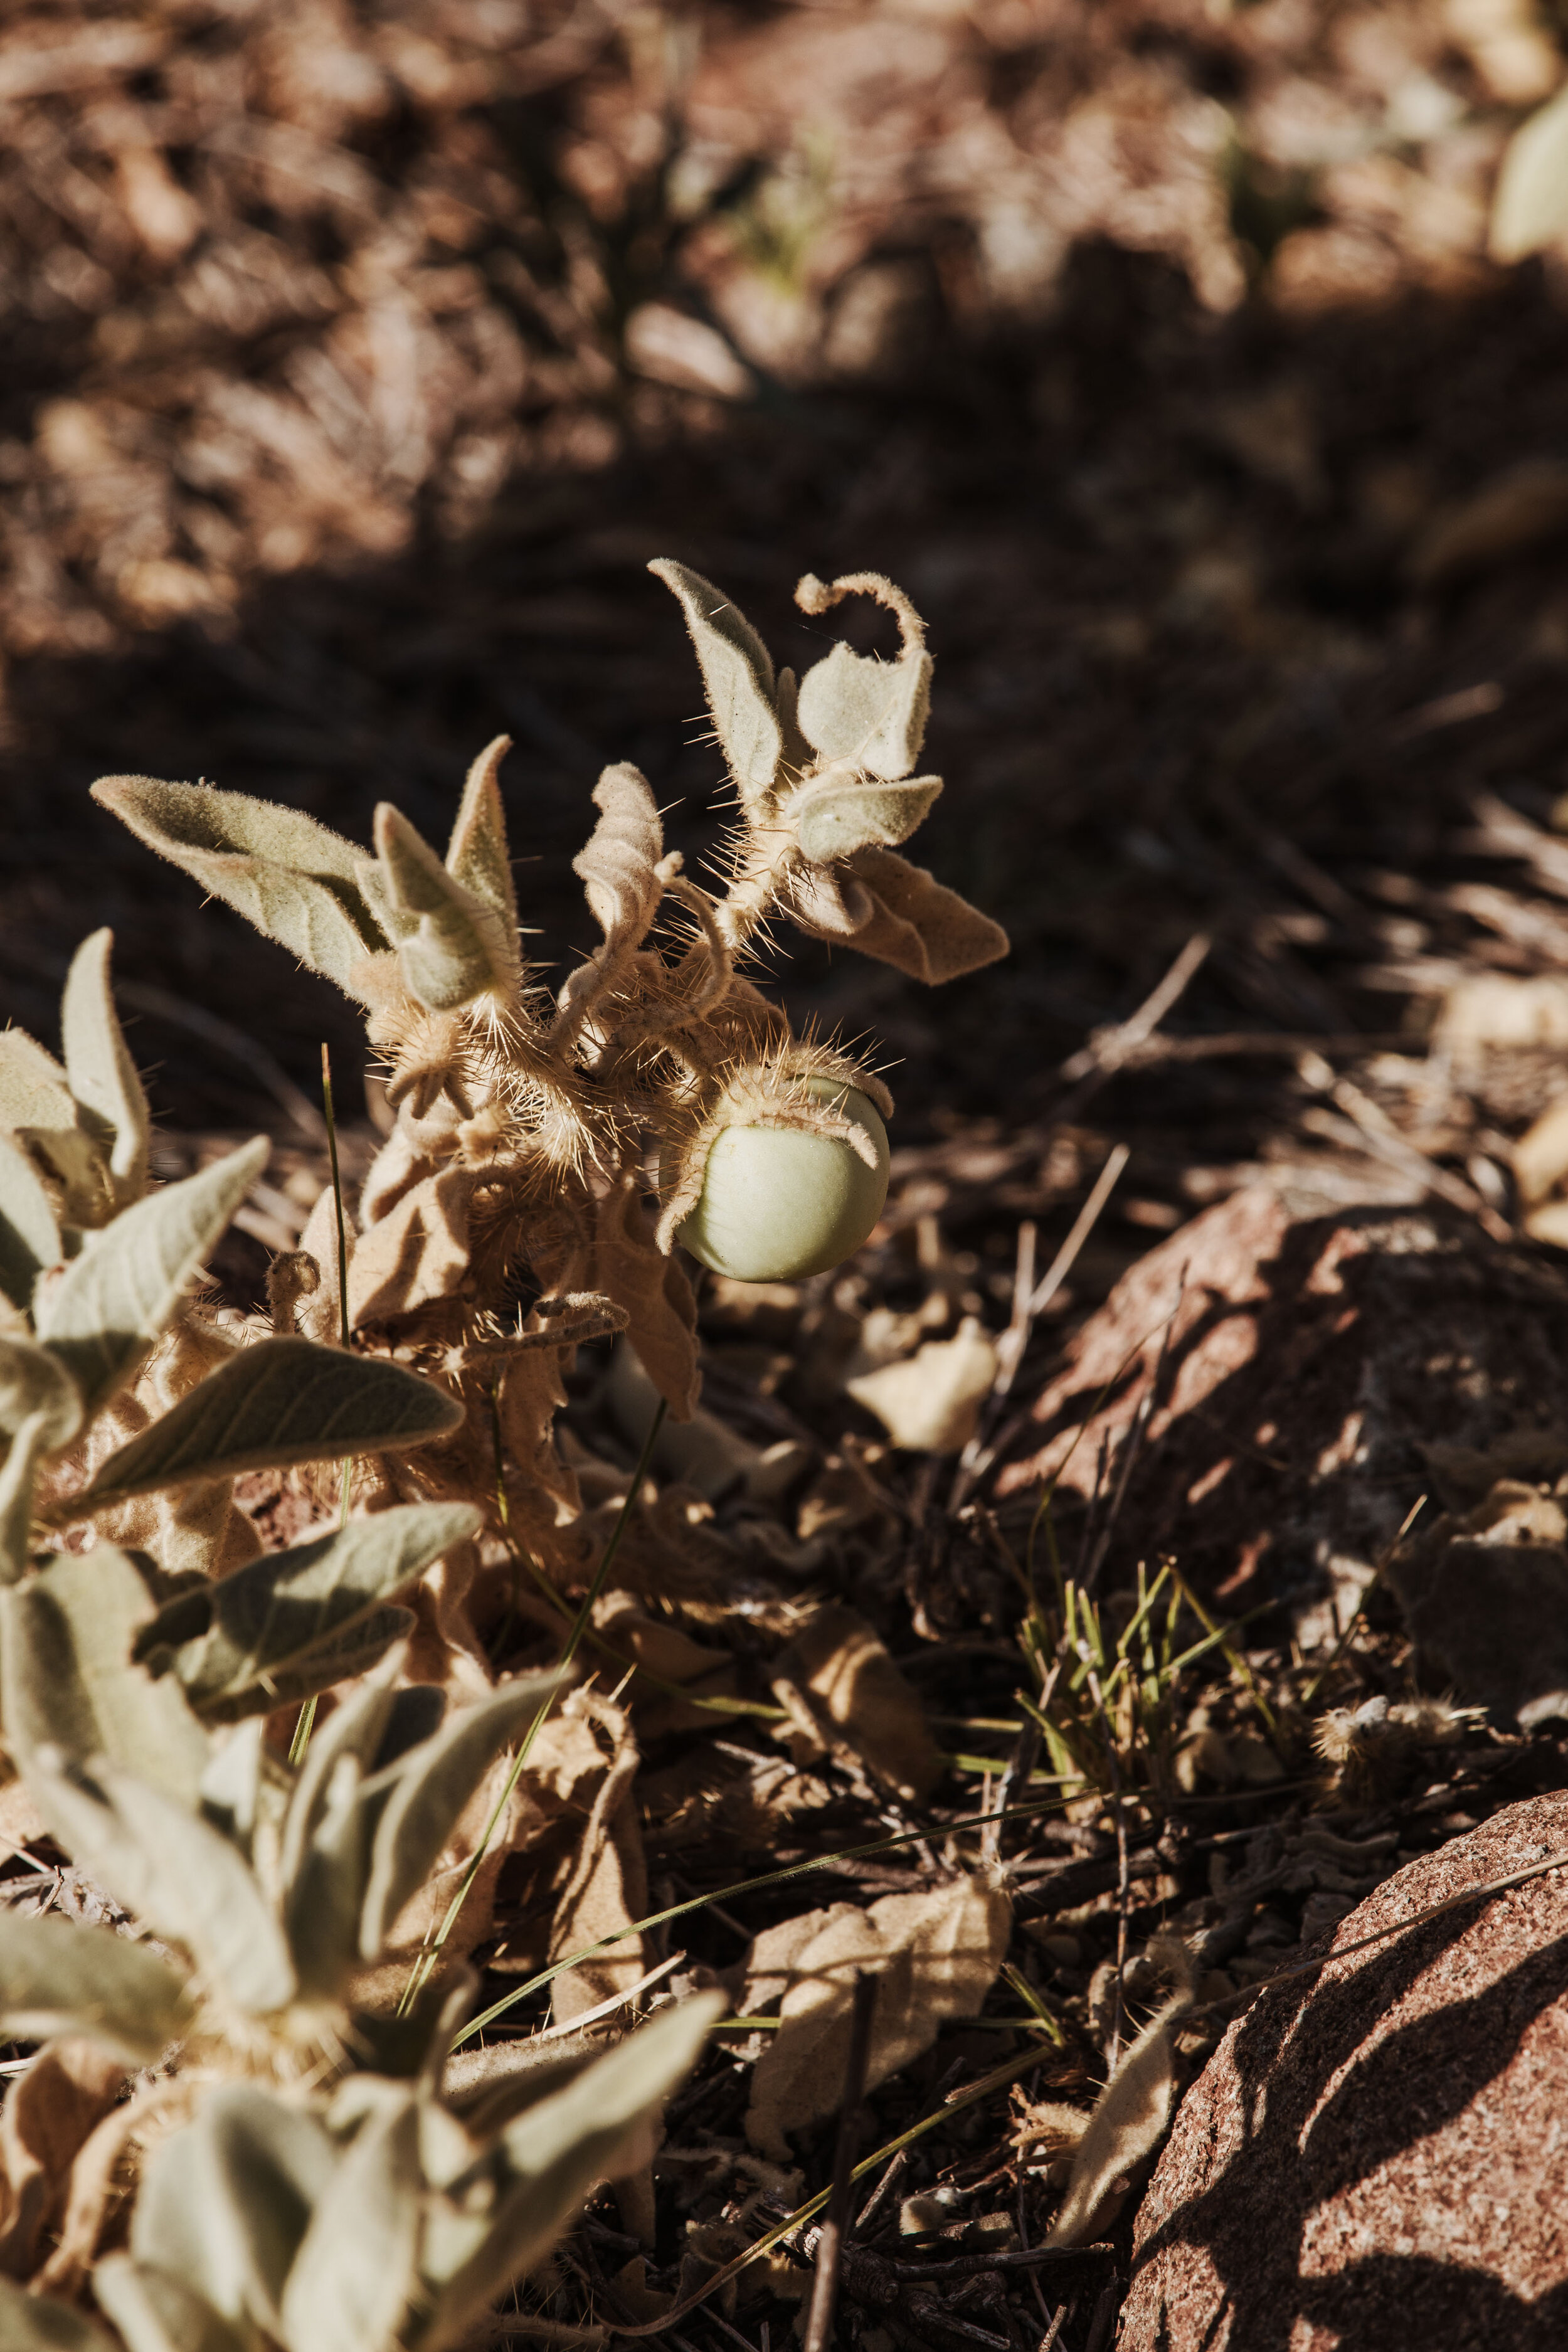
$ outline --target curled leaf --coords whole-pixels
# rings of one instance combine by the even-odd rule
[[[795,715],[802,733],[823,758],[868,771],[885,781],[907,777],[919,757],[929,713],[931,660],[924,649],[922,624],[906,596],[880,574],[846,574],[827,585],[807,573],[797,585],[796,601],[805,612],[820,615],[850,593],[870,594],[897,614],[904,646],[894,663],[857,655],[842,642],[801,678]]]
[[[86,1120],[100,1129],[108,1144],[110,1171],[116,1205],[123,1208],[145,1192],[151,1118],[147,1098],[121,1032],[109,981],[112,933],[104,928],[89,936],[78,950],[68,971],[62,1004],[62,1027],[66,1069],[70,1090]]]
[[[168,1964],[147,1948],[110,1931],[54,1917],[24,1916],[9,1906],[0,1906],[0,2024],[7,2037],[34,2041],[62,2033],[87,2037],[116,2053],[132,2065],[151,2065],[186,2026],[192,2011],[181,1979]]]
[[[583,884],[591,910],[605,934],[606,947],[613,951],[640,942],[656,913],[665,883],[658,866],[662,856],[662,825],[650,788],[639,770],[626,761],[604,769],[592,796],[601,814],[589,841],[572,864]]]
[[[355,967],[390,944],[363,890],[357,869],[364,853],[300,812],[216,788],[125,776],[102,779],[91,788],[94,800],[115,814],[147,845],[179,866],[311,969],[353,995]]]
[[[398,938],[398,961],[408,991],[433,1011],[454,1011],[489,993],[507,1003],[516,998],[519,978],[515,934],[492,903],[466,887],[444,865],[406,818],[390,803],[382,803],[375,811],[374,837],[387,907]]]
[[[353,1355],[293,1336],[263,1340],[243,1350],[101,1465],[88,1490],[55,1507],[59,1519],[83,1516],[136,1495],[256,1468],[274,1468],[418,1444],[452,1433],[463,1420],[461,1405],[432,1383],[386,1360]]]
[[[659,559],[647,567],[679,600],[698,658],[716,731],[745,807],[754,814],[764,814],[769,804],[784,743],[777,709],[773,663],[762,638],[740,612],[706,579],[670,559]]]
[[[89,1408],[96,1408],[137,1369],[171,1318],[188,1283],[212,1250],[267,1162],[271,1146],[264,1136],[179,1182],[164,1187],[124,1211],[111,1224],[88,1240],[79,1255],[39,1297],[35,1314],[37,1335],[65,1363]]]
[[[15,1148],[33,1156],[60,1188],[62,1207],[68,1222],[88,1225],[100,1224],[112,1207],[105,1158],[96,1139],[87,1130],[61,1066],[26,1032],[10,1027],[0,1031],[0,1132],[9,1136]]]

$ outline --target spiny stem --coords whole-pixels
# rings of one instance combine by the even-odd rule
[[[551,1713],[556,1694],[552,1691],[538,1710],[522,1740],[500,1795],[493,1808],[479,1846],[435,1936],[416,1964],[399,2002],[397,2015],[405,2017],[432,1973],[473,1886],[528,1760],[534,1741]],[[659,1399],[624,1503],[563,1646],[558,1671],[563,1677],[573,1664],[628,1523],[668,1411],[667,1400]]]

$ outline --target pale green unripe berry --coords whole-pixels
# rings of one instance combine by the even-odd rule
[[[867,1096],[839,1080],[819,1077],[805,1082],[812,1100],[841,1113],[866,1133],[876,1151],[874,1168],[847,1140],[794,1129],[748,1126],[726,1127],[710,1146],[700,1199],[679,1228],[679,1238],[695,1258],[716,1272],[744,1282],[788,1281],[827,1271],[846,1259],[867,1239],[881,1213],[889,1185],[889,1144],[883,1120]]]

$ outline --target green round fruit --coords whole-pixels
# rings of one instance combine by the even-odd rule
[[[873,1229],[885,1203],[889,1181],[889,1144],[882,1118],[866,1095],[832,1078],[807,1080],[807,1091],[816,1102],[838,1109],[867,1133],[876,1150],[874,1169],[847,1140],[792,1129],[738,1126],[725,1129],[710,1147],[701,1197],[679,1229],[679,1238],[696,1259],[714,1271],[742,1282],[790,1281],[832,1269],[859,1247]]]

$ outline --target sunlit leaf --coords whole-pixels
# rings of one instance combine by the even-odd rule
[[[887,849],[872,846],[853,854],[849,872],[872,897],[873,915],[852,934],[856,949],[925,983],[935,984],[967,974],[1009,953],[1011,942],[1003,928],[921,868]]]
[[[679,599],[693,642],[716,729],[732,776],[747,806],[760,812],[769,802],[784,745],[776,707],[773,662],[760,636],[741,613],[706,579],[672,560],[659,559],[647,567]]]
[[[151,1118],[147,1097],[122,1034],[109,981],[112,933],[105,928],[90,935],[77,950],[68,972],[62,1004],[62,1028],[66,1070],[71,1094],[88,1120],[100,1126],[108,1147],[109,1166],[117,1205],[124,1207],[145,1192]]]
[[[38,1573],[0,1593],[0,1686],[6,1743],[24,1768],[40,1747],[56,1747],[78,1763],[103,1757],[187,1806],[195,1805],[208,1751],[206,1738],[176,1683],[156,1684],[132,1663],[132,1645],[154,1607],[143,1579],[127,1554],[113,1546],[100,1545],[87,1552],[56,1554]]]
[[[173,1315],[188,1283],[211,1252],[267,1162],[271,1146],[264,1136],[179,1182],[164,1187],[129,1208],[102,1231],[89,1237],[81,1253],[38,1297],[36,1331],[69,1369],[89,1406],[96,1406],[135,1370]]]
[[[136,2065],[151,2064],[184,2031],[192,2012],[181,1979],[170,1966],[147,1948],[110,1931],[47,1916],[24,1916],[9,1906],[0,1906],[0,2028],[8,2038],[39,2041],[58,2033],[84,2035],[100,2042]]]
[[[927,814],[942,790],[941,778],[923,777],[903,781],[868,782],[860,779],[835,779],[807,790],[792,806],[802,852],[812,862],[827,863],[870,845],[896,845],[909,838]]]
[[[397,951],[404,980],[414,996],[435,1011],[453,1011],[488,992],[508,999],[515,997],[519,977],[515,930],[488,900],[468,890],[444,865],[406,818],[390,803],[382,803],[375,811],[374,835],[386,901],[398,939]]]
[[[388,1769],[391,1789],[376,1828],[361,1927],[361,1955],[367,1961],[377,1958],[401,1909],[425,1882],[493,1759],[531,1720],[556,1685],[554,1675],[540,1674],[508,1684],[448,1723],[438,1734]],[[378,1784],[373,1780],[363,1795],[374,1797]]]
[[[282,1930],[241,1854],[209,1823],[133,1777],[106,1765],[89,1774],[59,1751],[45,1748],[28,1759],[26,1780],[51,1832],[91,1879],[165,1940],[178,1944],[239,2005],[259,2015],[285,2007],[298,1988]]]
[[[179,2279],[231,2324],[248,2322],[276,2335],[287,2274],[309,2227],[313,2209],[330,2186],[335,2163],[334,2144],[322,2124],[300,2107],[250,2085],[231,2085],[206,2094],[189,2125],[157,2144],[147,2160],[132,2219],[130,2250],[138,2262]]]
[[[510,939],[517,935],[518,917],[506,828],[498,777],[500,761],[510,746],[510,738],[501,735],[492,740],[471,765],[446,857],[447,868],[463,887],[488,904],[501,917]]]
[[[464,2179],[451,2184],[454,2205],[433,2213],[424,2262],[425,2272],[440,2289],[431,2322],[418,2338],[419,2352],[445,2352],[461,2342],[473,2319],[503,2288],[541,2259],[589,2189],[640,2148],[645,2126],[690,2071],[724,2005],[722,1995],[705,1994],[666,2010],[580,2074],[567,2087],[535,2102],[503,2132],[498,2149],[474,2171],[498,2180],[500,2193],[488,2224],[463,2212]]]
[[[282,2299],[282,2336],[290,2352],[384,2352],[395,2343],[415,2280],[421,2217],[418,2104],[412,2095],[387,2099],[363,2122],[320,2198],[288,2277]]]
[[[125,776],[102,779],[92,787],[94,799],[116,814],[147,845],[182,868],[304,963],[352,993],[354,967],[390,944],[360,887],[355,866],[364,853],[300,812],[203,784],[188,785]]]
[[[412,1446],[451,1433],[463,1420],[461,1404],[421,1377],[381,1358],[362,1357],[292,1337],[264,1340],[244,1349],[102,1465],[89,1488],[58,1514],[73,1517],[137,1495],[206,1478]]]

